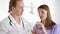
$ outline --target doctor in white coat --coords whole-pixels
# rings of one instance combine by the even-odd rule
[[[21,16],[23,13],[24,8],[23,10],[24,5],[23,0],[10,0],[9,5],[9,11],[10,15],[6,18],[0,22],[0,34],[32,34],[31,31],[31,29],[30,29],[32,25],[32,24],[28,22],[22,17]]]

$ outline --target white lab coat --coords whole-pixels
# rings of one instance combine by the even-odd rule
[[[22,19],[20,25],[16,23],[16,22],[12,16],[10,14],[9,16],[12,21],[12,27],[9,22],[11,21],[8,19],[8,17],[1,21],[0,24],[0,34],[32,34],[31,29],[32,24],[27,21],[23,18],[22,17],[24,24],[24,29],[22,25]]]

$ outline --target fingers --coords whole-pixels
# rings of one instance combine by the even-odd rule
[[[44,25],[40,22],[38,22],[35,24],[42,26]]]
[[[31,30],[32,34],[36,34],[35,30]]]
[[[40,22],[37,22],[36,26],[37,24],[37,26],[40,30],[45,29],[44,25]]]
[[[32,34],[39,34],[39,32],[34,31],[36,30],[31,30]]]

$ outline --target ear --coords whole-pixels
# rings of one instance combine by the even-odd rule
[[[13,5],[12,7],[12,11],[14,9]]]

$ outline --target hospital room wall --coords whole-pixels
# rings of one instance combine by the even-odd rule
[[[27,8],[27,9],[25,8],[26,10],[24,12],[23,16],[27,21],[29,21],[29,22],[34,22],[35,21],[35,22],[38,21],[40,19],[38,18],[37,8],[39,5],[46,4],[50,7],[51,15],[52,16],[52,20],[58,24],[60,24],[60,15],[59,14],[60,14],[60,0],[32,0],[34,5],[34,10],[33,10],[34,14],[30,13],[29,11],[30,11],[30,8]],[[0,22],[2,20],[5,18],[10,14],[8,13],[8,7],[9,7],[9,0],[0,0]],[[24,2],[28,1],[29,3],[31,0],[29,1],[28,0],[24,0]],[[28,5],[28,3],[27,4],[25,3],[25,5]],[[29,9],[27,10],[27,9]],[[35,3],[35,4],[34,3]],[[28,18],[27,18],[28,17]]]

